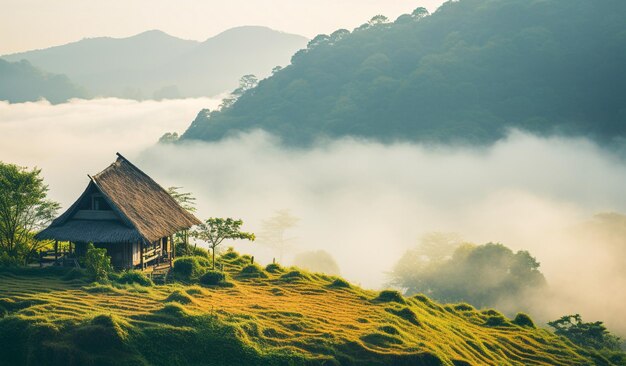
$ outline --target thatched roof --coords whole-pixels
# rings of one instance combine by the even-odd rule
[[[53,221],[51,225],[37,235],[37,239],[50,239],[63,241],[105,243],[132,242],[143,240],[151,242],[179,231],[201,223],[196,217],[184,209],[158,184],[119,153],[116,161],[100,173],[90,177],[91,181],[79,199],[63,214]],[[81,215],[76,215],[81,207],[81,203],[95,192],[100,192],[115,213],[113,220],[94,220],[76,219]]]

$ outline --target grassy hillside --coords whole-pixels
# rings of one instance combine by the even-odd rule
[[[256,129],[263,129],[280,137],[289,144],[305,145],[325,137],[357,136],[383,141],[419,141],[489,143],[502,138],[510,127],[542,134],[584,135],[605,142],[626,135],[626,110],[620,97],[626,91],[626,1],[608,0],[599,5],[593,0],[461,0],[446,2],[433,15],[425,16],[424,12],[403,15],[391,23],[379,18],[352,31],[341,30],[314,38],[306,49],[295,54],[290,65],[261,83],[242,97],[231,108],[209,115],[201,112],[184,135],[188,139],[217,140],[234,133]]]
[[[209,287],[175,284],[151,287],[88,284],[70,274],[60,275],[54,271],[0,271],[0,312],[4,315],[0,321],[0,364],[13,365],[335,365],[573,365],[609,364],[598,357],[593,362],[590,355],[545,330],[514,324],[494,310],[478,311],[467,305],[439,305],[420,295],[405,299],[392,291],[378,293],[357,288],[337,278],[294,270],[274,269],[271,273],[256,266],[244,268],[251,258],[238,256],[231,252],[223,260],[233,286]]]

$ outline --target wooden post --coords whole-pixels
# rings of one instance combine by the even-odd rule
[[[145,269],[144,264],[144,244],[142,239],[140,242],[140,264],[142,272]]]
[[[173,248],[174,244],[174,237],[172,234],[169,238],[170,242],[168,246],[169,254],[169,258],[170,262],[169,264],[170,268],[172,268],[174,256],[174,252]]]
[[[55,258],[55,262],[58,258],[58,240],[56,240],[54,246]]]

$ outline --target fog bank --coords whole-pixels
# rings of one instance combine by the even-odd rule
[[[182,186],[197,197],[199,217],[224,216],[242,218],[248,231],[260,231],[261,223],[279,210],[286,209],[301,220],[289,234],[295,247],[283,260],[288,264],[296,253],[307,250],[324,250],[332,254],[345,278],[370,288],[382,288],[387,280],[386,274],[406,249],[413,247],[424,233],[435,231],[457,232],[472,243],[500,242],[515,250],[526,249],[542,263],[540,268],[549,282],[551,293],[543,296],[533,309],[533,315],[545,320],[569,313],[581,313],[586,320],[606,320],[610,327],[626,335],[626,322],[621,313],[626,302],[626,234],[619,228],[608,228],[601,234],[587,224],[594,214],[609,211],[626,212],[626,163],[584,139],[540,138],[513,131],[508,138],[488,148],[433,147],[416,144],[383,144],[349,139],[324,142],[309,150],[283,148],[273,137],[258,131],[220,142],[154,146],[154,142],[166,131],[182,131],[201,108],[215,106],[218,102],[204,99],[156,102],[109,100],[77,101],[52,107],[46,103],[0,104],[0,160],[42,168],[52,196],[66,207],[83,191],[88,174],[97,173],[113,161],[118,150],[164,186]],[[278,255],[260,243],[236,243],[239,251],[255,254],[265,264]]]

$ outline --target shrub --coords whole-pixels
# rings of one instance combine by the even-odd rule
[[[112,269],[110,261],[110,257],[106,253],[106,249],[102,248],[95,248],[93,244],[90,243],[87,247],[87,251],[84,260],[87,273],[96,281],[101,282],[107,281],[109,272],[111,272]]]
[[[203,274],[200,278],[200,283],[204,284],[205,285],[218,285],[218,284],[226,279],[226,276],[224,272],[215,270],[208,270],[207,272]]]
[[[82,278],[86,276],[86,272],[83,270],[77,268],[73,268],[62,277],[63,280],[69,281]]]
[[[508,320],[501,314],[497,314],[499,315],[492,315],[488,317],[485,323],[485,325],[493,327],[504,326],[509,326],[510,324]]]
[[[267,272],[274,273],[279,273],[283,271],[282,267],[279,264],[273,263],[269,264],[268,264],[265,269]]]
[[[209,258],[209,254],[208,250],[182,242],[183,243],[177,243],[175,247],[175,254],[177,257],[190,256],[197,256],[207,258]]]
[[[293,270],[289,272],[282,275],[281,276],[280,278],[284,280],[290,281],[302,279],[310,279],[310,277],[304,273],[298,270]]]
[[[175,259],[172,270],[172,274],[177,278],[181,280],[189,280],[196,279],[203,274],[210,265],[210,261],[205,258],[194,256],[189,257],[183,257]]]
[[[227,252],[221,255],[221,258],[228,260],[230,260],[235,259],[239,257],[239,254],[232,249],[234,248],[228,248]]]
[[[141,271],[130,270],[128,271],[124,271],[120,276],[117,282],[124,284],[138,284],[142,286],[152,286],[153,284],[152,280],[149,278]]]
[[[267,278],[268,276],[260,266],[256,264],[250,264],[246,266],[240,271],[240,275],[244,277],[255,278]]]
[[[18,258],[11,256],[7,253],[6,252],[2,252],[1,254],[0,252],[0,266],[11,267],[15,267],[19,266],[23,264]]]
[[[375,300],[377,301],[384,302],[392,302],[405,303],[405,301],[401,294],[397,291],[393,290],[383,290],[385,291],[381,291]]]
[[[176,302],[182,304],[189,304],[193,302],[193,300],[188,294],[183,292],[179,290],[174,290],[165,300],[165,302]]]
[[[349,288],[351,287],[349,283],[343,279],[341,278],[336,278],[330,285],[330,287],[339,288]]]
[[[454,305],[454,309],[460,311],[472,311],[476,309],[471,305],[466,303],[462,303]]]
[[[512,322],[514,324],[525,327],[535,328],[535,325],[533,321],[530,317],[529,315],[520,312],[519,314],[518,312]]]

